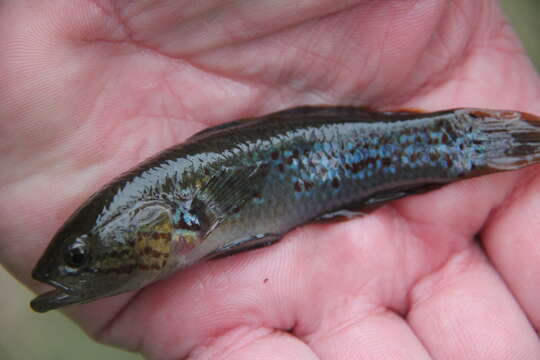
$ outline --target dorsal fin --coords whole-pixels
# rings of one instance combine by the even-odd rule
[[[256,120],[260,118],[245,118],[239,119],[234,121],[228,122],[215,126],[204,129],[196,133],[190,137],[186,141],[192,142],[199,140],[203,138],[211,136],[218,133],[227,132],[251,123]]]
[[[418,108],[400,108],[396,110],[389,113],[394,113],[411,114],[423,114],[427,112],[423,110]]]
[[[378,113],[373,109],[368,107],[348,106],[313,105],[304,105],[306,106],[301,106],[278,111],[267,115],[264,117],[271,118],[281,118],[288,119],[286,118],[311,117],[324,117],[357,116]]]
[[[392,122],[401,121],[412,116],[433,116],[433,114],[424,113],[420,110],[412,109],[401,109],[395,112],[379,112],[370,107],[347,106],[336,106],[320,105],[314,106],[306,105],[282,110],[259,117],[255,117],[245,118],[225,123],[205,129],[195,134],[188,139],[189,142],[200,140],[215,135],[225,133],[248,126],[251,126],[263,122],[297,121],[299,120],[316,122],[323,121],[336,120],[346,122]]]
[[[319,119],[322,120],[329,117],[346,117],[366,115],[371,114],[376,114],[375,110],[365,107],[343,106],[333,106],[323,105],[313,106],[307,105],[281,110],[258,117],[252,117],[244,118],[225,123],[215,126],[209,127],[198,132],[187,139],[187,141],[192,142],[221,133],[228,132],[248,125],[252,125],[259,122],[281,120],[286,121],[294,119],[311,117],[315,120]]]

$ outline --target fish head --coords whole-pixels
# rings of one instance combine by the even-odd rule
[[[43,312],[69,305],[85,303],[97,299],[141,288],[160,277],[164,272],[173,249],[172,234],[173,229],[170,209],[163,204],[155,202],[139,202],[113,216],[100,215],[93,217],[91,212],[83,206],[66,222],[53,238],[32,272],[32,277],[36,280],[52,285],[55,289],[38,296],[31,303],[31,307],[38,312]]]

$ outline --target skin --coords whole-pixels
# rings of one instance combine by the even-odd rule
[[[461,106],[515,109],[540,114],[540,80],[495,1],[377,0],[272,2],[254,1],[153,1],[59,0],[52,2],[7,0],[0,4],[0,169],[0,260],[14,275],[39,293],[48,287],[30,280],[30,271],[54,232],[82,200],[110,179],[150,155],[210,125],[302,104],[366,104],[383,109],[410,107],[432,110]],[[97,341],[141,352],[152,359],[349,359],[539,359],[540,284],[540,166],[518,171],[464,181],[427,194],[398,201],[367,216],[340,223],[306,225],[271,247],[201,264],[142,290],[64,310]]]

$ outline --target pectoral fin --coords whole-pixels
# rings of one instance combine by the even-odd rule
[[[259,165],[252,167],[244,167],[240,166],[232,168],[225,168],[211,176],[193,195],[188,212],[198,219],[206,225],[201,229],[200,237],[205,238],[228,217],[233,215],[240,211],[245,204],[253,199],[259,193],[266,171],[266,167]]]
[[[260,165],[256,166],[248,167],[239,166],[222,170],[212,177],[204,187],[200,193],[200,199],[205,198],[210,208],[221,216],[232,215],[245,205],[248,201],[252,200],[261,189],[264,175],[266,175],[267,167]]]

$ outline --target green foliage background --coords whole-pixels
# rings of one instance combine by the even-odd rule
[[[540,0],[500,0],[502,6],[510,19],[522,41],[527,51],[535,65],[537,70],[540,71]]]
[[[0,360],[65,360],[69,359],[90,360],[99,359],[130,360],[141,359],[140,356],[128,353],[98,344],[89,339],[78,327],[59,312],[53,312],[43,315],[34,313],[29,309],[28,304],[33,295],[25,288],[14,280],[1,266],[0,269]],[[537,68],[540,69],[540,23],[538,19],[540,14],[540,0],[501,0],[503,6],[523,41],[525,46]]]

